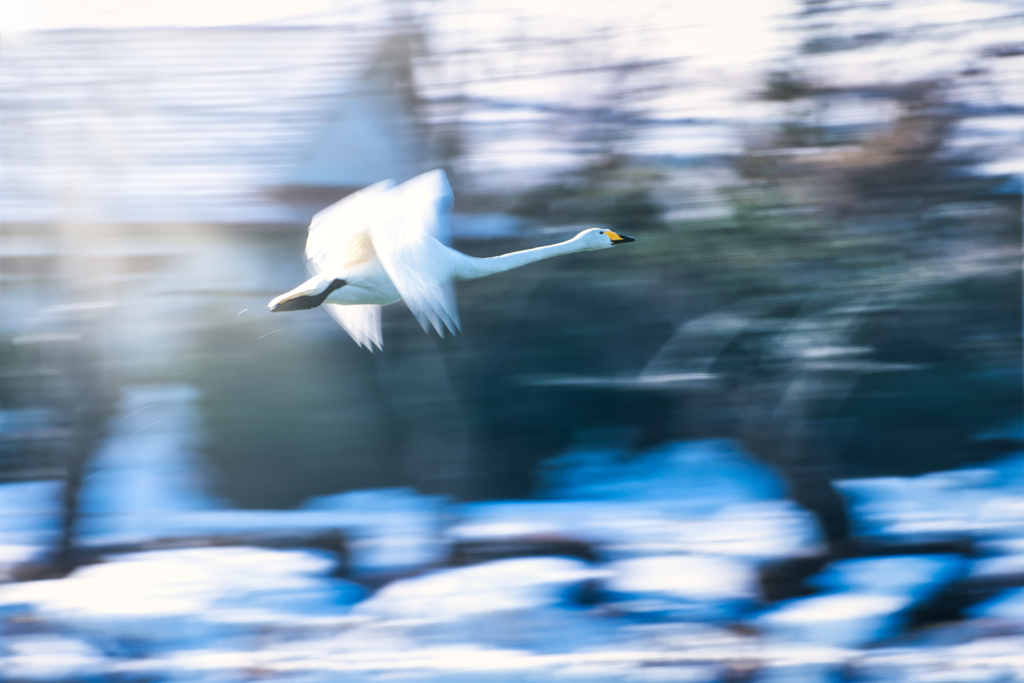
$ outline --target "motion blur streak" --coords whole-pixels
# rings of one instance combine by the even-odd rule
[[[6,681],[193,680],[414,681],[1024,680],[1024,405],[1022,383],[1021,179],[1024,175],[1024,13],[1004,0],[794,0],[663,3],[659,1],[335,0],[169,2],[44,0],[0,6],[0,663]],[[458,286],[464,334],[443,340],[423,334],[401,303],[382,309],[386,354],[366,354],[322,312],[270,317],[264,302],[304,280],[302,249],[310,216],[351,192],[389,177],[402,182],[432,168],[444,168],[454,190],[453,246],[479,257],[555,243],[594,225],[638,239],[626,248],[567,256]]]

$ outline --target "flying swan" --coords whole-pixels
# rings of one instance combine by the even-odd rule
[[[606,229],[590,228],[564,242],[487,258],[474,258],[452,249],[449,222],[453,196],[443,169],[430,171],[397,186],[392,180],[381,181],[347,197],[315,214],[311,222],[305,253],[313,277],[292,290],[273,299],[267,306],[273,312],[311,309],[322,305],[360,346],[382,348],[380,307],[403,299],[426,332],[432,326],[443,338],[445,327],[453,333],[461,329],[453,281],[476,279],[563,254],[607,248],[635,240]]]

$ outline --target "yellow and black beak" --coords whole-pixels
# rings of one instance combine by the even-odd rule
[[[610,230],[605,233],[611,240],[614,245],[626,243],[635,241],[635,238],[623,235],[620,235]]]

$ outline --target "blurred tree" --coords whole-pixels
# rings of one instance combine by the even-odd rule
[[[62,500],[61,532],[56,550],[55,563],[59,573],[64,574],[76,568],[80,560],[78,549],[81,492],[85,477],[86,466],[106,432],[106,427],[116,405],[116,393],[108,375],[103,371],[101,355],[89,346],[90,340],[84,336],[81,342],[67,346],[48,349],[44,355],[48,367],[54,372],[48,379],[50,399],[53,410],[66,430],[66,437],[60,445],[65,467]]]
[[[95,325],[73,313],[42,331],[4,339],[0,365],[3,380],[2,407],[6,424],[0,434],[0,476],[7,481],[47,479],[61,479],[63,484],[59,501],[54,501],[60,510],[59,533],[49,561],[40,567],[41,576],[63,575],[74,569],[80,560],[78,549],[81,491],[87,464],[106,433],[107,424],[115,409],[116,391],[97,345]]]
[[[872,46],[897,37],[877,34],[848,41],[821,36],[823,23],[811,21],[800,69],[770,72],[762,98],[780,103],[788,117],[772,134],[754,138],[736,165],[744,181],[729,191],[734,217],[725,223],[687,226],[687,235],[701,260],[691,263],[709,281],[736,293],[740,311],[753,319],[718,357],[714,367],[723,378],[737,428],[752,450],[784,468],[796,499],[818,512],[831,538],[845,537],[844,507],[828,482],[835,477],[918,473],[957,466],[992,454],[975,435],[1021,413],[1020,345],[1019,204],[1016,197],[1002,197],[994,190],[1005,178],[980,176],[975,170],[985,151],[966,148],[955,139],[958,124],[974,111],[961,82],[974,76],[968,69],[926,80],[838,85],[808,76],[819,54]],[[837,108],[866,105],[894,113],[889,119],[855,127],[831,123]],[[721,406],[723,402],[692,398],[687,419],[715,423],[699,406]],[[813,2],[806,11],[816,16],[837,3]],[[833,15],[830,30],[842,23]]]
[[[626,157],[609,157],[600,164],[588,166],[578,171],[567,174],[557,183],[541,186],[524,193],[513,208],[513,213],[550,225],[579,225],[588,224],[605,226],[628,235],[645,232],[662,227],[661,215],[664,210],[651,195],[650,187],[660,179],[657,171],[635,168]]]

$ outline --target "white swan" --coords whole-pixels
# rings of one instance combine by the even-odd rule
[[[313,216],[305,252],[313,277],[294,289],[273,299],[267,306],[273,312],[309,309],[323,305],[360,346],[382,348],[380,306],[404,300],[425,331],[431,326],[443,337],[445,327],[453,333],[461,329],[453,281],[476,279],[563,254],[606,248],[635,240],[607,229],[590,228],[564,242],[489,258],[474,258],[452,249],[449,219],[453,197],[444,170],[433,170],[397,186],[389,179],[356,192]]]

